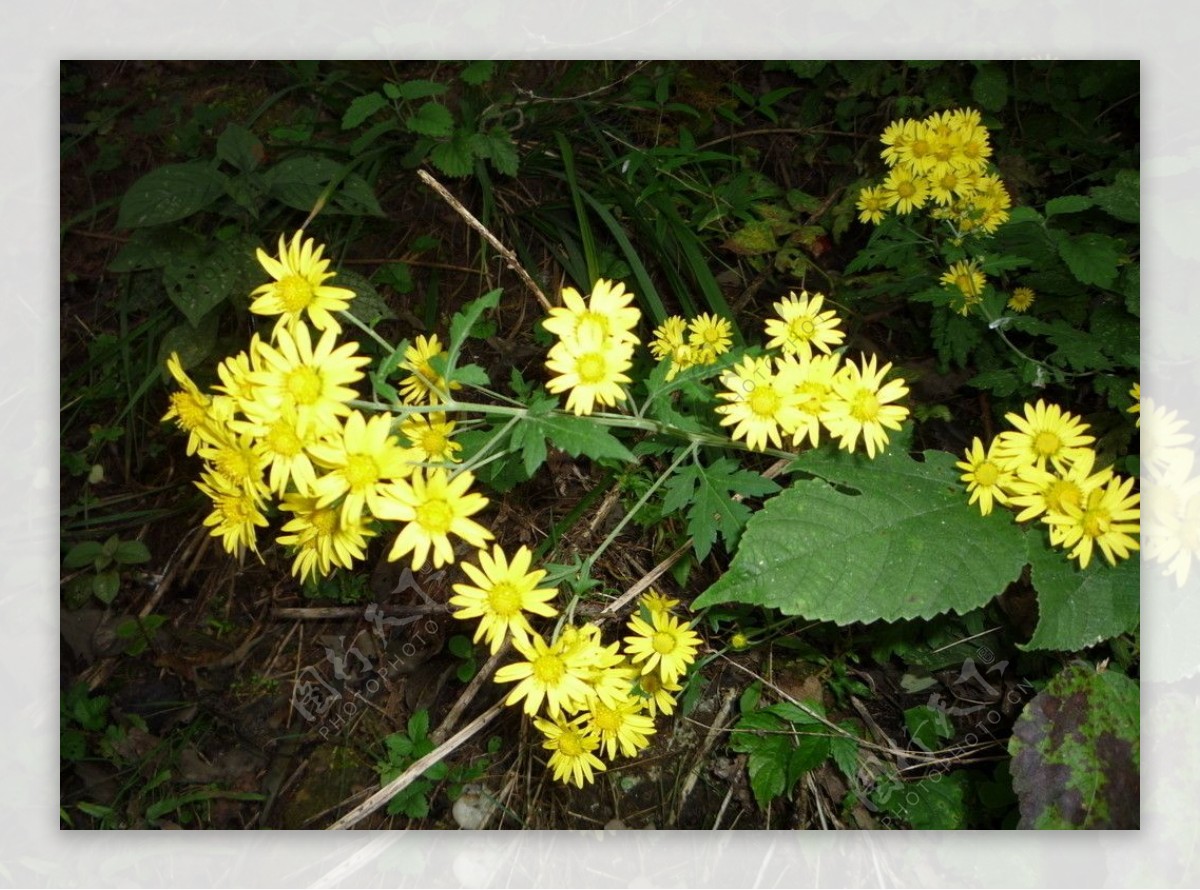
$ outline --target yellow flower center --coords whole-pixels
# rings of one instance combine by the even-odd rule
[[[598,702],[591,710],[593,726],[605,732],[616,733],[621,729],[622,721],[620,713]]]
[[[379,479],[379,468],[373,457],[363,454],[354,454],[349,456],[343,474],[350,486],[351,490],[360,490],[376,483]]]
[[[1044,431],[1037,434],[1034,440],[1034,449],[1039,455],[1046,456],[1050,456],[1055,454],[1060,450],[1062,443],[1059,437],[1051,431]]]
[[[222,448],[217,453],[214,460],[215,467],[219,473],[235,481],[239,481],[251,477],[253,470],[251,460],[241,448]]]
[[[902,181],[897,186],[896,190],[901,199],[909,199],[916,193],[916,187],[914,183],[910,181]]]
[[[806,341],[811,339],[817,334],[817,329],[813,319],[807,316],[795,319],[789,324],[788,329],[791,336],[796,339]]]
[[[195,396],[187,391],[177,391],[170,396],[171,405],[179,420],[179,424],[184,430],[189,431],[203,426],[207,419],[207,405]]]
[[[558,739],[558,750],[566,757],[577,757],[585,753],[581,740],[577,732],[573,731],[566,731],[561,734]]]
[[[797,392],[803,400],[800,406],[801,410],[810,414],[819,414],[823,408],[825,400],[830,390],[828,386],[822,383],[807,381],[800,384],[797,388]]]
[[[565,666],[561,658],[552,654],[544,654],[534,659],[532,663],[532,675],[540,683],[549,687],[556,686],[561,680],[565,673]]]
[[[448,442],[447,438],[442,432],[431,428],[422,432],[420,438],[420,447],[424,452],[431,457],[441,456],[446,450]]]
[[[322,393],[322,382],[320,373],[311,367],[303,366],[294,369],[288,373],[286,381],[287,392],[293,397],[298,405],[311,405],[317,402]]]
[[[293,426],[284,419],[280,419],[271,426],[265,438],[266,445],[271,452],[284,457],[293,457],[301,452],[303,445]]]
[[[1101,537],[1108,532],[1110,521],[1109,511],[1099,507],[1095,507],[1086,511],[1083,515],[1081,523],[1084,535],[1093,539]]]
[[[497,583],[488,591],[487,598],[491,611],[497,615],[506,618],[518,614],[521,610],[522,598],[519,590],[506,580]]]
[[[656,632],[652,639],[652,646],[655,651],[662,655],[668,655],[676,649],[677,641],[675,635],[664,631]]]
[[[750,397],[748,403],[751,410],[756,416],[773,419],[780,406],[782,400],[777,392],[769,386],[761,386],[755,388]]]
[[[238,525],[252,523],[254,514],[253,505],[247,496],[224,495],[219,502],[219,509],[227,525]]]
[[[291,313],[298,313],[308,307],[314,296],[314,290],[309,281],[299,275],[289,275],[278,282],[275,289],[276,293],[286,312]]]
[[[989,461],[985,461],[977,467],[974,474],[976,483],[982,487],[990,487],[995,485],[1000,475],[1000,470],[995,463]]]
[[[640,679],[640,683],[643,690],[649,695],[653,695],[661,690],[662,686],[660,677],[654,673],[642,675]]]
[[[921,159],[928,155],[930,150],[927,140],[922,138],[913,141],[910,148],[910,154],[915,159]]]
[[[1049,486],[1044,497],[1047,508],[1050,512],[1065,513],[1067,505],[1075,507],[1080,505],[1082,501],[1082,491],[1076,483],[1068,480],[1057,480]]]
[[[423,529],[432,534],[446,535],[451,527],[453,517],[453,513],[448,503],[442,499],[432,499],[415,508],[416,520]]]
[[[973,295],[975,288],[973,278],[969,274],[963,273],[959,273],[955,278],[956,285],[962,294],[968,296]]]
[[[328,508],[314,511],[309,518],[309,523],[318,535],[323,536],[329,536],[334,532],[337,522],[337,510]]]
[[[850,414],[861,423],[865,423],[875,420],[880,412],[880,404],[875,394],[868,389],[860,389],[850,402]]]
[[[594,385],[605,379],[607,367],[604,357],[599,351],[581,355],[577,363],[577,374],[582,384]]]

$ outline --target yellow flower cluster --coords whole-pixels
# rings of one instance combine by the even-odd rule
[[[959,466],[972,504],[978,502],[982,515],[989,515],[995,502],[1017,510],[1018,523],[1040,518],[1049,528],[1050,544],[1069,551],[1068,556],[1086,569],[1097,546],[1111,565],[1140,547],[1134,536],[1140,532],[1139,494],[1132,493],[1134,480],[1118,477],[1110,467],[1095,470],[1096,455],[1088,425],[1058,406],[1039,400],[1036,405],[1025,404],[1023,414],[1010,413],[1005,416],[1013,428],[999,433],[986,449],[977,436]]]
[[[883,132],[881,140],[885,147],[881,154],[890,169],[882,184],[862,188],[857,205],[862,223],[880,224],[885,213],[892,210],[902,215],[931,206],[933,218],[949,220],[960,235],[977,229],[990,234],[1008,219],[1011,199],[1000,177],[989,169],[988,160],[992,153],[988,130],[981,123],[979,112],[973,109],[956,109],[931,114],[922,120],[906,118],[891,122]]]
[[[353,292],[324,284],[331,277],[322,250],[297,232],[289,245],[281,238],[278,259],[259,251],[259,260],[274,280],[253,291],[252,312],[279,315],[269,343],[254,335],[248,349],[222,361],[213,393],[202,393],[173,354],[166,365],[181,389],[173,394],[164,420],[173,419],[189,435],[188,450],[205,460],[198,487],[213,501],[213,510],[205,521],[230,553],[241,556],[248,548],[257,552],[257,528],[266,527],[265,505],[274,496],[289,516],[277,541],[294,551],[293,573],[305,580],[364,559],[367,540],[377,534],[379,519],[404,523],[387,557],[392,561],[410,554],[414,570],[431,558],[436,567],[455,560],[451,534],[481,548],[493,535],[470,517],[487,507],[487,498],[471,491],[473,475],[448,471],[460,446],[451,439],[455,425],[442,412],[414,413],[402,421],[386,412],[367,419],[351,406],[368,358],[359,354],[357,342],[337,343],[341,328],[330,312],[346,309]],[[400,383],[404,403],[438,405],[448,396],[447,385],[430,364],[442,351],[436,335],[417,338],[400,365],[411,374]],[[321,333],[315,342],[308,321]]]
[[[654,332],[654,339],[650,345],[651,354],[658,360],[669,360],[671,364],[666,379],[671,380],[681,371],[693,367],[713,365],[719,357],[727,352],[732,344],[732,326],[730,321],[714,314],[705,313],[689,321],[681,316],[670,316]]]
[[[621,385],[632,381],[625,373],[632,365],[632,353],[639,341],[633,330],[640,319],[640,310],[633,304],[634,295],[625,291],[623,284],[600,279],[596,283],[587,301],[572,287],[563,288],[562,296],[565,306],[551,309],[549,317],[543,321],[544,328],[559,338],[548,354],[546,367],[557,375],[548,381],[547,390],[552,393],[569,392],[566,408],[578,415],[591,415],[597,404],[610,407],[627,397]]]
[[[520,704],[544,736],[543,747],[552,752],[548,763],[556,780],[582,787],[607,766],[619,754],[632,757],[649,745],[657,713],[672,714],[681,679],[694,661],[700,642],[699,635],[670,611],[680,603],[652,591],[641,599],[639,613],[628,621],[629,637],[606,645],[596,624],[566,625],[551,642],[531,628],[522,610],[546,616],[557,614],[550,602],[556,591],[536,586],[546,574],[543,570],[528,572],[530,556],[524,547],[509,564],[497,547],[492,557],[481,551],[479,571],[469,564],[463,566],[478,586],[458,585],[450,604],[461,607],[456,618],[481,618],[475,639],[486,637],[495,653],[508,634],[521,659],[496,671],[495,683],[516,683],[505,700],[508,705]]]
[[[807,438],[815,448],[819,443],[822,428],[838,440],[839,447],[854,452],[860,437],[870,458],[887,447],[888,435],[884,428],[896,430],[908,415],[908,408],[893,403],[909,392],[902,378],[884,382],[892,364],[877,367],[876,359],[863,357],[859,365],[830,351],[845,339],[836,312],[823,309],[824,294],[803,292],[773,304],[778,316],[766,321],[767,348],[780,354],[744,358],[720,378],[724,389],[717,397],[727,403],[717,407],[721,425],[733,426],[732,438],[745,440],[750,449],[764,450],[769,442],[777,448],[784,448],[782,437],[791,437],[791,445],[796,448]]]

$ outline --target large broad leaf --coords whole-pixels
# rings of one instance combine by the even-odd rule
[[[1098,673],[1088,665],[1074,664],[1063,671],[1030,701],[1014,725],[1009,747],[1014,788],[1020,803],[1020,828],[1050,828],[1135,829],[1140,826],[1140,799],[1139,688],[1133,680],[1112,671]]]
[[[1018,577],[1026,561],[1023,534],[1007,511],[999,510],[984,518],[966,499],[951,453],[926,451],[921,462],[904,453],[886,454],[869,461],[862,455],[813,451],[799,458],[792,468],[823,478],[800,480],[768,502],[748,523],[730,570],[692,604],[696,608],[727,602],[740,602],[776,608],[783,613],[842,624],[931,616],[948,611],[964,613],[987,603]]]
[[[1023,648],[1078,651],[1137,627],[1139,620],[1139,562],[1136,558],[1123,561],[1115,567],[1109,565],[1098,552],[1086,570],[1080,570],[1063,550],[1049,548],[1045,534],[1028,534],[1028,558],[1032,568],[1032,583],[1038,594],[1039,623],[1031,639]]]
[[[204,209],[224,193],[225,176],[217,171],[208,162],[192,162],[162,166],[137,180],[123,197],[119,206],[117,227],[130,228],[158,225],[187,218]]]

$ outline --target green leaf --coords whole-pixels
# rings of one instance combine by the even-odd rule
[[[980,389],[988,390],[998,397],[1006,397],[1011,395],[1021,387],[1021,381],[1017,374],[1011,369],[998,369],[980,373],[968,381],[968,385]]]
[[[1096,186],[1089,191],[1097,206],[1120,221],[1135,223],[1140,220],[1140,175],[1138,170],[1118,170],[1114,183],[1110,186]]]
[[[430,150],[430,160],[447,176],[460,177],[469,175],[474,168],[475,153],[472,146],[472,134],[460,128],[455,130],[451,139],[437,144]]]
[[[530,405],[530,410],[523,422],[517,424],[513,431],[513,444],[526,449],[526,467],[530,465],[529,447],[538,450],[538,445],[531,445],[531,440],[546,439],[573,457],[586,456],[594,460],[612,459],[630,463],[636,460],[635,456],[601,424],[587,417],[548,413],[554,402],[548,398]],[[544,459],[544,446],[542,446],[542,459]],[[532,466],[540,464],[540,460]]]
[[[1048,200],[1045,206],[1045,215],[1047,219],[1056,215],[1080,212],[1093,206],[1096,202],[1090,197],[1078,195],[1069,195]]]
[[[372,327],[381,320],[398,318],[394,312],[369,279],[351,270],[341,270],[328,284],[353,290],[355,297],[350,303],[349,311],[361,321]]]
[[[244,173],[253,172],[264,157],[263,144],[250,130],[236,123],[229,123],[218,139],[216,150],[218,159],[225,161]]]
[[[1007,271],[1032,265],[1032,261],[1026,257],[1011,255],[998,255],[984,259],[980,266],[981,271],[989,275],[995,275],[1001,272]]]
[[[220,318],[220,312],[208,312],[197,325],[185,322],[168,330],[160,344],[158,366],[165,368],[165,362],[172,353],[178,354],[182,369],[187,370],[198,365],[211,355],[216,344]]]
[[[75,545],[68,552],[64,558],[64,568],[75,569],[86,567],[105,552],[102,546],[98,541],[86,541]]]
[[[945,712],[925,705],[920,705],[904,710],[905,726],[914,742],[924,751],[934,751],[940,748],[940,741],[953,738],[954,730]]]
[[[1114,567],[1107,564],[1098,551],[1086,570],[1080,570],[1064,551],[1050,547],[1044,533],[1028,535],[1028,558],[1032,568],[1032,583],[1038,594],[1039,621],[1032,637],[1023,649],[1043,649],[1077,652],[1102,641],[1136,629],[1139,622],[1139,563],[1136,558],[1124,560]]]
[[[983,63],[977,72],[971,86],[972,95],[977,103],[986,110],[996,112],[1004,108],[1008,101],[1009,96],[1008,79],[1006,73],[998,64],[990,63]]]
[[[305,211],[311,210],[327,184],[340,174],[343,165],[327,157],[316,155],[302,155],[284,160],[273,166],[263,174],[264,183],[269,194],[286,206]]]
[[[771,223],[765,221],[757,220],[748,223],[732,234],[723,246],[737,254],[751,256],[774,252],[779,248]]]
[[[364,216],[385,217],[386,215],[380,205],[372,187],[363,177],[355,173],[350,173],[342,181],[333,195],[329,209],[334,212],[340,211],[351,215]]]
[[[1076,236],[1069,236],[1056,231],[1054,235],[1059,254],[1075,278],[1083,284],[1106,288],[1111,287],[1116,280],[1119,262],[1125,250],[1125,242],[1109,236],[1091,232]]]
[[[949,610],[962,614],[985,604],[1018,578],[1026,561],[1023,533],[1004,510],[985,517],[967,503],[953,454],[928,450],[920,463],[904,453],[884,454],[871,462],[861,455],[813,451],[799,457],[792,468],[822,478],[798,481],[768,502],[748,522],[737,553],[727,573],[693,602],[693,609],[731,601],[778,608],[784,613],[843,624],[932,616]]]
[[[468,63],[459,76],[462,81],[473,86],[478,86],[489,81],[493,75],[495,62],[491,60],[478,60]]]
[[[124,195],[119,206],[117,228],[133,228],[158,225],[187,218],[206,208],[224,193],[226,177],[206,162],[192,162],[162,166],[137,180]]]
[[[444,106],[435,102],[426,102],[418,108],[416,112],[406,120],[405,125],[410,131],[423,135],[433,137],[445,137],[450,136],[454,126],[453,114]]]
[[[235,291],[235,285],[245,284],[249,268],[253,265],[254,250],[252,240],[243,237],[226,242],[216,241],[210,250],[202,253],[186,253],[175,256],[165,267],[163,281],[168,297],[184,315],[193,327],[200,327],[205,316],[222,303]]]
[[[470,302],[452,317],[449,330],[448,365],[452,365],[466,339],[472,335],[472,331],[485,311],[497,308],[503,292],[501,288],[497,288]]]
[[[707,467],[696,461],[681,467],[664,486],[663,514],[687,508],[688,531],[694,540],[694,549],[699,561],[706,558],[719,534],[731,553],[735,548],[752,511],[747,505],[732,499],[734,493],[753,498],[773,494],[780,490],[778,484],[752,471],[739,468],[736,462],[728,458],[720,458]]]
[[[127,540],[119,543],[114,552],[114,557],[117,562],[126,565],[140,564],[150,560],[151,555],[147,547],[142,541],[134,540]]]
[[[442,95],[448,91],[447,85],[431,81],[418,79],[405,82],[395,86],[396,97],[408,101]],[[426,134],[430,135],[440,135],[438,134]]]
[[[352,101],[343,116],[340,129],[345,130],[357,127],[377,112],[388,107],[390,103],[386,97],[378,92],[372,92],[357,97]]]
[[[842,772],[852,783],[857,784],[859,763],[858,758],[859,745],[855,736],[857,735],[854,724],[848,721],[843,721],[838,725],[852,735],[834,734],[830,740],[830,757]]]
[[[881,805],[886,812],[917,830],[950,830],[961,829],[966,826],[966,786],[969,778],[964,771],[945,774],[938,773],[914,783],[906,783],[893,790]]]
[[[1089,665],[1076,663],[1067,667],[1030,701],[1014,725],[1009,744],[1013,785],[1019,800],[1021,818],[1019,828],[1135,829],[1139,827],[1140,697],[1137,683],[1116,671],[1097,672]]]
[[[407,727],[408,736],[414,743],[426,737],[428,733],[429,723],[430,717],[427,709],[422,709],[413,713],[408,720]]]
[[[99,573],[93,577],[92,589],[95,596],[106,604],[111,604],[119,591],[120,585],[119,572],[114,568]]]
[[[487,133],[486,142],[488,149],[487,157],[495,169],[502,175],[514,176],[518,173],[519,159],[515,143],[510,132],[499,125],[494,125]]]
[[[792,748],[786,737],[776,736],[762,740],[762,746],[751,753],[747,765],[751,788],[756,801],[761,808],[766,809],[773,799],[783,794],[787,789],[787,767]]]
[[[448,647],[451,653],[456,657],[463,659],[467,659],[473,657],[474,648],[470,638],[464,635],[453,635],[448,642]]]

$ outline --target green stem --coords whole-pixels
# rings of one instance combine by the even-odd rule
[[[383,347],[387,356],[393,355],[395,347],[384,339],[375,331],[347,310],[342,310],[339,314],[344,318],[359,328],[379,344]]]

